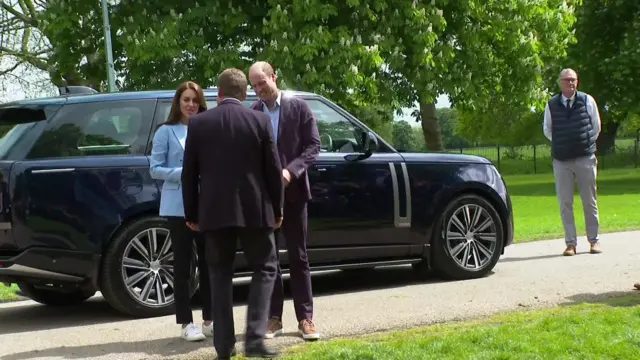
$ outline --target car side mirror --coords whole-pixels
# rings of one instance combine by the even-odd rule
[[[373,132],[369,131],[365,133],[363,133],[363,148],[364,152],[369,154],[375,152],[378,148],[378,140],[376,136]]]

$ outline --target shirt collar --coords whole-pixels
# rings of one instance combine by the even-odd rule
[[[243,103],[239,100],[235,98],[229,97],[224,98],[221,102],[221,103],[230,102],[235,102],[241,104]]]
[[[566,103],[568,99],[569,100],[573,101],[575,99],[576,93],[575,91],[574,94],[569,98],[567,98],[563,93],[562,96],[563,103]]]
[[[276,107],[280,107],[281,103],[281,97],[282,93],[279,89],[278,91],[278,95],[275,102],[276,106]],[[262,101],[263,107],[268,109],[268,107],[264,101]]]

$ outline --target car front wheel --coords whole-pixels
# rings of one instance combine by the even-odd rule
[[[465,194],[456,198],[448,204],[434,230],[434,237],[431,244],[433,269],[440,275],[447,279],[460,280],[479,278],[484,276],[492,270],[498,262],[503,248],[504,238],[503,224],[499,215],[491,203],[482,197],[470,194]]]
[[[123,228],[111,243],[105,255],[101,273],[102,278],[101,289],[103,295],[113,308],[123,313],[137,317],[149,317],[162,316],[174,313],[174,262],[171,244],[171,236],[166,219],[159,217],[147,217],[136,220]],[[191,274],[190,289],[190,295],[195,294],[198,285],[196,279],[197,272],[196,261],[197,256],[194,245]]]

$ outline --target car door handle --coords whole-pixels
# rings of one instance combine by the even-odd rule
[[[323,165],[321,166],[316,166],[317,171],[322,172],[326,171],[330,168],[334,168],[336,166],[334,165]]]
[[[75,168],[59,168],[55,169],[46,169],[32,170],[31,173],[34,174],[54,173],[58,173],[69,172],[75,171]]]

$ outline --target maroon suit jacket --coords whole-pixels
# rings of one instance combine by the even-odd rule
[[[269,117],[265,114],[260,114],[243,106],[241,102],[234,99],[225,99],[219,106],[194,116],[189,121],[183,161],[182,178],[182,189],[186,221],[197,222],[201,231],[211,231],[228,227],[235,227],[259,229],[275,229],[275,218],[282,217],[284,193],[283,189],[282,170],[273,138],[273,131]]]
[[[278,151],[282,167],[287,169],[291,175],[291,181],[285,190],[285,200],[293,202],[298,201],[307,201],[311,199],[311,194],[307,169],[315,162],[320,150],[320,138],[316,120],[310,108],[304,99],[281,93],[280,114],[277,142]],[[263,112],[263,102],[259,100],[250,105],[252,109]]]

